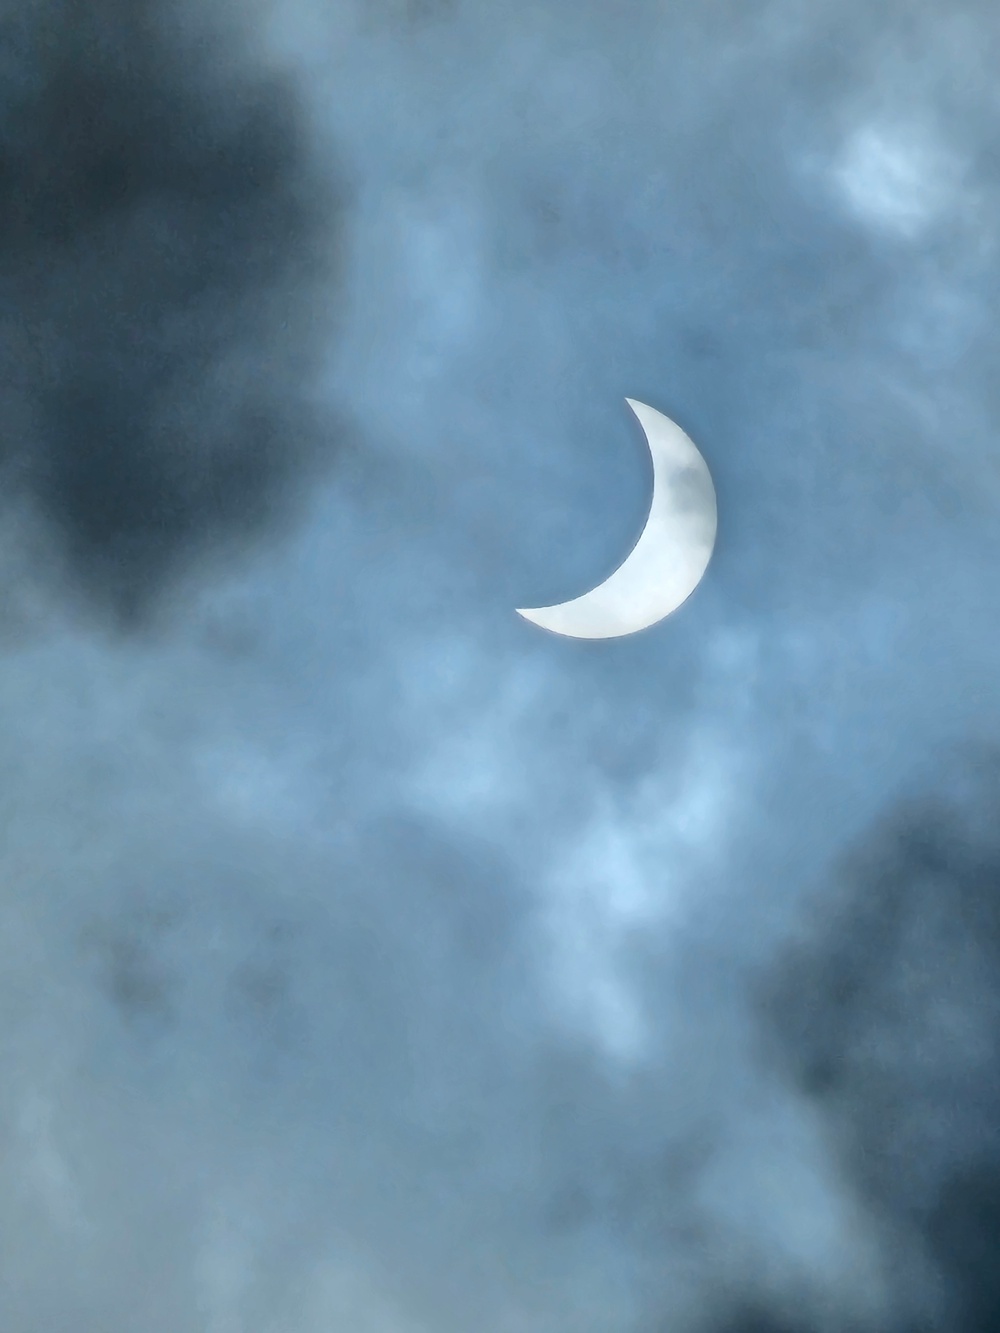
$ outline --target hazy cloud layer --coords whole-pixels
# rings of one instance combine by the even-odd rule
[[[535,1331],[990,1330],[998,1315],[996,843],[1000,475],[996,449],[997,18],[987,6],[640,5],[402,4],[221,8],[102,3],[4,7],[0,222],[3,313],[2,866],[0,1081],[0,1326],[119,1333]],[[643,521],[650,478],[626,395],[673,415],[705,450],[718,490],[721,535],[705,584],[676,618],[636,638],[594,645],[544,636],[512,612],[578,594],[613,569]]]

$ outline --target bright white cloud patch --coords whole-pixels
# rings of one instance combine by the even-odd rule
[[[952,206],[958,182],[955,163],[931,134],[869,124],[859,129],[846,140],[832,166],[832,177],[836,190],[851,211],[864,223],[906,239],[915,238]]]
[[[663,928],[684,915],[699,876],[726,847],[725,823],[735,806],[740,762],[732,750],[707,735],[695,738],[687,755],[673,756],[639,785],[631,799],[608,802],[553,866],[545,886],[552,986],[556,1009],[573,1026],[583,1025],[611,1057],[628,1061],[641,1058],[647,1042],[646,1023],[638,997],[628,979],[623,950],[634,930]]]

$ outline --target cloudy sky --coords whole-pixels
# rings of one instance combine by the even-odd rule
[[[986,1],[918,3],[383,0],[233,6],[165,0],[5,0],[0,48],[0,394],[0,802],[0,1327],[18,1333],[757,1333],[990,1333],[1000,1317],[1000,855],[993,808],[1000,795],[1000,410],[995,322],[1000,286],[1000,20]],[[576,596],[614,569],[644,521],[651,479],[626,395],[673,416],[703,449],[719,494],[720,540],[705,583],[675,617],[635,637],[595,644],[547,636],[512,611]]]

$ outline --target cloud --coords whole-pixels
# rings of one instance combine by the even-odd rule
[[[798,1083],[834,1127],[836,1160],[879,1222],[889,1265],[896,1268],[898,1318],[975,1332],[991,1326],[996,1304],[994,1200],[998,1169],[996,1123],[996,1022],[999,1000],[995,926],[997,753],[988,748],[967,746],[937,756],[938,774],[914,785],[923,792],[888,811],[841,865],[831,890],[818,905],[816,932],[792,956],[773,995],[775,1020]]]
[[[252,533],[271,520],[302,467],[335,446],[334,426],[322,416],[309,386],[328,350],[331,319],[319,307],[320,293],[335,292],[343,184],[310,153],[309,130],[288,75],[262,67],[239,34],[192,24],[179,5],[143,2],[128,9],[107,0],[84,10],[54,0],[39,6],[7,6],[9,76],[5,80],[0,259],[3,288],[4,445],[2,458],[6,504],[27,503],[42,522],[71,588],[124,619],[142,615],[170,577],[219,539]]]
[[[992,17],[981,6],[868,9],[802,3],[639,5],[629,14],[580,4],[407,6],[334,5],[69,10],[12,6],[0,257],[7,296],[0,742],[0,1147],[0,1324],[6,1330],[382,1330],[692,1333],[983,1328],[990,1302],[993,1086],[989,772],[966,778],[931,759],[948,739],[998,739],[995,319]],[[707,579],[680,613],[646,635],[595,645],[536,635],[513,612],[593,585],[622,558],[648,508],[648,463],[623,401],[629,396],[674,415],[708,457],[719,497],[720,539]],[[52,91],[61,85],[105,108],[78,136]],[[886,61],[905,19],[912,33],[909,84]],[[886,826],[906,790],[929,798]],[[844,857],[870,838],[875,868]],[[941,792],[966,821],[939,821]]]
[[[856,130],[843,146],[833,167],[833,179],[849,208],[861,220],[906,240],[916,237],[944,212],[961,209],[960,175],[942,147],[935,143],[932,135],[917,133],[914,127],[880,127],[870,124]]]

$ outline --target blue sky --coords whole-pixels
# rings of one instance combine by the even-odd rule
[[[109,0],[78,16],[54,1],[7,7],[0,242],[6,358],[2,520],[3,1010],[0,1049],[0,1321],[5,1329],[164,1333],[727,1333],[935,1327],[986,1333],[996,1315],[996,1009],[1000,995],[991,817],[998,710],[997,200],[996,17],[986,5],[407,3],[257,6],[239,16],[149,1],[129,29]],[[675,617],[634,638],[598,643],[549,637],[513,613],[582,593],[616,567],[645,518],[649,468],[626,396],[675,417],[710,461],[719,501],[719,542],[705,582]]]

